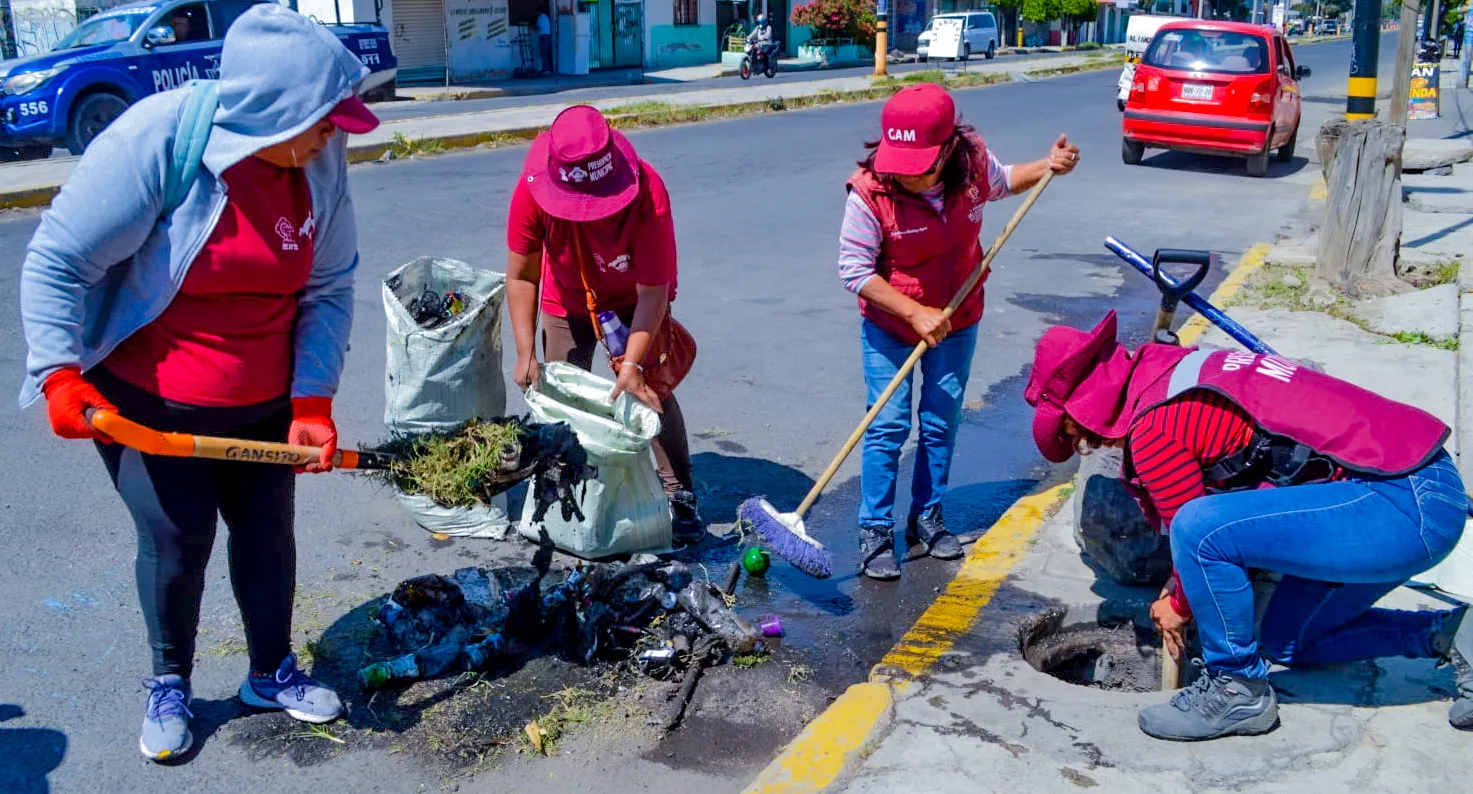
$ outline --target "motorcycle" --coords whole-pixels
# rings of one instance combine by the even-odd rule
[[[749,45],[739,67],[739,74],[743,80],[749,80],[755,71],[763,73],[769,78],[775,77],[777,66],[777,59],[775,55],[779,45],[778,41],[772,41],[768,47],[764,48],[760,45]]]

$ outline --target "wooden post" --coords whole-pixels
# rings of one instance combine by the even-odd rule
[[[1416,19],[1421,10],[1421,0],[1403,0],[1401,7],[1401,24],[1398,37],[1398,46],[1389,116],[1390,123],[1405,129],[1408,111],[1411,74],[1416,57]]]
[[[1324,125],[1316,146],[1322,158],[1328,157],[1326,218],[1320,232],[1316,274],[1353,298],[1379,297],[1401,292],[1408,288],[1397,276],[1396,259],[1398,240],[1402,225],[1402,193],[1400,179],[1400,162],[1405,129],[1377,120],[1348,121],[1332,120]]]

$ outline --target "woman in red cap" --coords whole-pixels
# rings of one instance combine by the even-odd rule
[[[669,195],[658,172],[639,157],[626,137],[612,129],[598,109],[577,105],[561,112],[549,129],[534,139],[510,203],[508,226],[507,304],[517,346],[516,381],[523,390],[536,384],[540,376],[535,337],[540,318],[544,356],[592,370],[595,349],[602,340],[617,374],[613,397],[628,392],[661,413],[661,431],[653,446],[660,476],[671,505],[676,543],[683,545],[699,543],[705,533],[693,487],[689,448],[683,416],[668,379],[657,377],[656,369],[676,366],[683,329],[670,318],[670,304],[676,296],[677,255]]]
[[[1056,463],[1101,446],[1124,448],[1124,476],[1158,531],[1169,533],[1175,573],[1150,612],[1173,656],[1181,656],[1187,622],[1195,620],[1202,650],[1197,679],[1166,703],[1142,709],[1137,724],[1153,738],[1187,741],[1265,732],[1277,725],[1277,702],[1267,677],[1270,662],[1294,666],[1326,665],[1387,656],[1439,659],[1455,665],[1458,692],[1449,717],[1454,726],[1473,728],[1473,621],[1464,621],[1466,610],[1407,611],[1373,608],[1380,598],[1448,555],[1461,537],[1469,506],[1461,478],[1443,446],[1451,431],[1434,416],[1275,356],[1146,343],[1133,356],[1115,341],[1116,319],[1112,311],[1091,333],[1055,325],[1039,341],[1025,397],[1035,409],[1034,438],[1044,456]],[[1283,574],[1257,633],[1250,568]]]
[[[933,557],[950,561],[963,555],[959,541],[944,526],[941,510],[983,305],[981,282],[948,320],[942,313],[958,288],[983,259],[981,231],[984,204],[1030,189],[1049,171],[1066,175],[1076,166],[1080,152],[1061,135],[1045,159],[1005,167],[970,126],[960,123],[950,93],[935,84],[922,84],[900,91],[884,105],[880,140],[867,144],[871,152],[848,182],[848,196],[840,239],[839,272],[844,286],[859,297],[864,372],[871,406],[922,339],[931,347],[921,360],[920,431],[907,533],[908,544],[921,546]],[[866,432],[862,457],[860,528],[860,572],[874,579],[891,580],[901,576],[893,541],[896,484],[900,452],[911,431],[912,395],[909,379],[897,391]]]
[[[173,759],[190,748],[190,684],[201,598],[218,519],[229,527],[229,568],[249,650],[250,670],[238,693],[249,707],[280,709],[307,723],[331,722],[343,711],[338,696],[300,670],[289,645],[295,580],[294,472],[281,466],[159,457],[120,447],[93,430],[86,412],[104,408],[161,430],[320,446],[323,456],[307,470],[329,470],[337,438],[331,410],[350,334],[357,243],[343,135],[371,131],[378,122],[355,93],[368,71],[326,27],[276,4],[261,4],[240,15],[225,37],[219,66],[218,103],[195,178],[173,211],[164,208],[179,120],[198,86],[157,94],[134,105],[95,139],[40,223],[22,269],[21,307],[29,353],[23,405],[44,394],[52,429],[66,439],[95,439],[113,483],[132,515],[138,533],[137,584],[154,660],[139,748],[153,760]]]

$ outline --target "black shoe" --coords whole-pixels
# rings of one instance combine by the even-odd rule
[[[925,549],[928,555],[939,560],[957,560],[965,555],[959,540],[946,529],[942,515],[942,508],[938,505],[923,515],[910,517],[906,534],[907,544],[913,546],[918,545]]]
[[[860,572],[869,578],[881,581],[891,581],[901,577],[901,571],[895,554],[892,529],[877,527],[860,527]]]
[[[1463,729],[1473,729],[1473,620],[1468,619],[1468,608],[1464,607],[1454,612],[1443,624],[1440,631],[1434,634],[1432,641],[1435,651],[1445,663],[1451,663],[1455,672],[1456,695],[1449,712],[1449,721],[1455,727]]]
[[[699,545],[707,536],[705,525],[700,515],[697,498],[692,492],[683,490],[670,495],[670,500],[674,541],[677,546]]]

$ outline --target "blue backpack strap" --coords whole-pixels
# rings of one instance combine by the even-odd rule
[[[184,101],[165,179],[162,217],[167,218],[182,204],[195,180],[211,133],[214,115],[218,106],[218,80],[196,80],[189,83],[189,94]]]

